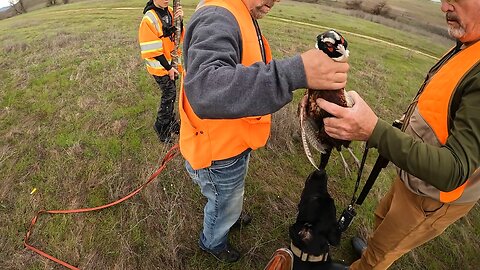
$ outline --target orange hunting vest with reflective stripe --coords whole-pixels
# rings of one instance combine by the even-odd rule
[[[271,115],[260,116],[256,117],[248,117],[237,119],[200,119],[195,113],[190,105],[184,90],[184,85],[182,79],[179,101],[179,111],[181,119],[180,141],[179,141],[181,153],[194,169],[198,169],[209,167],[213,161],[227,159],[238,155],[248,149],[256,149],[265,145],[270,133],[271,119]],[[258,39],[257,33],[248,9],[241,0],[207,0],[202,2],[197,6],[197,10],[205,6],[218,6],[226,9],[233,14],[238,24],[241,33],[242,49],[241,64],[245,66],[249,66],[257,62],[263,61],[262,57],[261,48]],[[271,52],[266,39],[262,36],[267,64],[271,59]]]
[[[139,29],[138,38],[140,45],[141,55],[145,62],[147,70],[151,75],[164,76],[169,74],[167,70],[163,67],[159,61],[153,57],[164,55],[167,61],[171,64],[172,60],[172,52],[174,51],[175,45],[170,37],[163,37],[163,24],[157,13],[152,9],[151,9],[145,13],[142,19]],[[173,8],[167,7],[172,19],[173,17]],[[180,59],[177,68],[180,72],[182,68],[181,62]],[[178,52],[179,60],[181,57],[181,50],[179,46]],[[180,42],[183,40],[183,29]],[[173,26],[173,19],[172,24]]]
[[[445,144],[449,135],[448,124],[450,104],[451,100],[464,76],[473,68],[480,63],[480,42],[476,42],[475,44],[463,49],[441,66],[426,85],[423,91],[418,98],[418,103],[412,114],[406,127],[405,132],[429,144],[441,147]],[[458,204],[478,201],[480,194],[480,168],[474,168],[470,173],[469,179],[461,186],[450,192],[443,192],[410,174],[402,170],[400,172],[400,177],[409,189],[418,194],[426,195],[445,203],[451,203]]]

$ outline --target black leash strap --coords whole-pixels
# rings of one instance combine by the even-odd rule
[[[355,203],[356,199],[356,194],[358,190],[360,184],[361,178],[368,153],[369,149],[367,146],[367,144],[365,144],[365,149],[363,154],[362,159],[358,173],[354,191],[352,197],[352,199],[350,205],[352,205]],[[365,187],[362,191],[363,194]]]
[[[368,149],[367,145],[365,145],[365,149],[363,155],[360,167],[358,171],[355,187],[350,204],[345,208],[337,222],[337,226],[340,231],[343,232],[347,230],[356,214],[356,212],[353,206],[356,200],[356,194],[358,190],[361,178],[367,155],[368,155]]]
[[[380,171],[388,165],[389,161],[389,160],[379,155],[365,184],[358,198],[355,203],[358,205],[361,205],[370,191],[379,175]]]
[[[370,191],[379,175],[380,171],[388,165],[389,161],[389,160],[380,155],[379,155],[365,184],[358,198],[355,203],[358,205],[361,205]],[[403,124],[400,120],[395,120],[392,124],[393,127],[400,129],[402,128]]]
[[[344,232],[350,225],[353,219],[357,215],[353,204],[361,205],[375,182],[381,170],[387,166],[389,162],[389,160],[379,155],[371,172],[357,200],[356,196],[366,159],[368,152],[368,147],[366,143],[361,164],[358,173],[354,191],[352,197],[351,203],[347,207],[342,213],[338,221],[337,222],[337,226],[341,232]],[[403,123],[396,119],[392,125],[397,128],[401,129]]]

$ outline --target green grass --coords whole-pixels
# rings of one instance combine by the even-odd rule
[[[22,240],[31,219],[37,210],[92,207],[118,199],[142,184],[155,169],[168,148],[158,142],[152,127],[160,94],[154,81],[147,73],[138,52],[137,33],[144,1],[107,0],[82,2],[43,9],[0,21],[0,207],[0,269],[36,269],[55,268],[54,264],[24,249]],[[174,159],[160,177],[138,195],[122,204],[100,212],[62,216],[41,216],[30,241],[42,249],[83,269],[262,269],[275,249],[288,244],[288,226],[293,222],[304,180],[312,169],[303,152],[300,141],[296,106],[303,91],[296,91],[294,102],[275,114],[271,138],[267,146],[253,153],[246,185],[245,208],[256,217],[250,226],[232,233],[232,241],[246,255],[234,265],[220,264],[197,249],[197,239],[201,224],[204,199],[185,171],[181,157]],[[399,116],[410,101],[434,60],[418,54],[346,34],[351,50],[351,69],[347,89],[358,91],[381,117],[390,121]],[[339,29],[382,39],[438,56],[448,47],[427,37],[392,29],[378,24],[337,14],[327,13],[315,5],[282,1],[272,10],[272,16],[261,20],[262,31],[269,39],[275,57],[291,56],[312,47],[316,36],[323,28],[279,21],[276,17]],[[447,230],[441,237],[405,256],[394,265],[393,269],[452,269],[474,269],[480,244],[480,213],[476,207],[469,216]],[[353,260],[348,238],[358,233],[365,234],[371,230],[373,210],[395,174],[392,167],[383,172],[365,203],[358,210],[358,217],[344,236],[341,246],[333,250],[334,258]],[[330,176],[329,187],[340,211],[348,202],[354,187],[353,179],[346,179],[338,155],[334,154],[328,169]],[[184,0],[187,22],[196,4],[193,0]],[[363,144],[353,143],[354,151],[360,156]],[[367,168],[371,168],[375,158],[373,154],[368,159]],[[117,7],[137,7],[132,10],[110,9]]]
[[[271,16],[300,21],[319,25],[331,28],[365,35],[396,43],[403,46],[425,52],[435,56],[439,56],[443,55],[445,44],[438,44],[431,42],[426,42],[426,40],[431,41],[431,37],[410,33],[384,26],[378,23],[368,21],[360,20],[356,18],[330,12],[329,10],[324,8],[323,6],[291,1],[287,1],[271,10]],[[431,10],[426,13],[441,17],[441,11],[439,10]],[[301,30],[297,26],[292,24],[289,28],[296,33]],[[312,41],[315,42],[314,35]],[[308,13],[304,11],[308,9]],[[304,14],[312,14],[306,16]]]

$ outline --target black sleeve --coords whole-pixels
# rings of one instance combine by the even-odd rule
[[[162,55],[154,57],[157,61],[159,61],[164,68],[169,71],[172,67],[168,62],[164,55],[162,53]]]

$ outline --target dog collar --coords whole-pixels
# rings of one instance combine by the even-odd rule
[[[291,241],[290,248],[295,256],[297,256],[301,261],[310,262],[323,262],[327,261],[328,256],[328,252],[317,256],[312,255],[304,252],[294,245]]]

